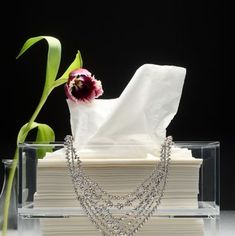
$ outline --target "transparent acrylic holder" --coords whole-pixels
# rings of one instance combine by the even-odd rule
[[[18,235],[21,236],[33,235],[38,236],[44,236],[42,228],[42,223],[46,220],[54,220],[65,225],[67,221],[76,219],[77,225],[79,225],[79,220],[86,218],[82,209],[78,206],[66,206],[65,202],[58,206],[48,204],[45,206],[35,206],[35,193],[37,193],[38,179],[37,175],[38,169],[38,164],[42,159],[39,161],[38,157],[42,157],[45,153],[56,153],[59,149],[63,150],[64,146],[62,142],[48,144],[24,143],[19,145],[18,187]],[[197,159],[202,159],[202,163],[199,168],[198,183],[197,206],[189,207],[182,206],[164,207],[159,207],[151,218],[168,219],[172,222],[179,220],[189,220],[202,221],[203,227],[201,234],[194,234],[197,235],[211,236],[217,235],[218,229],[217,221],[220,213],[219,204],[219,151],[220,147],[219,142],[215,142],[203,141],[204,142],[189,141],[183,142],[175,141],[175,147],[187,149],[191,151],[193,157]],[[88,235],[102,235],[99,231],[94,229],[94,233]],[[143,228],[136,235],[146,235]],[[117,150],[126,150],[125,146],[117,147]],[[83,235],[75,230],[72,235]],[[55,231],[55,235],[63,235]],[[171,172],[171,166],[169,172],[169,177]],[[109,147],[103,147],[108,150]],[[175,232],[171,232],[173,236]],[[155,235],[154,233],[147,235]],[[93,153],[96,152],[94,148]],[[63,161],[65,162],[65,156]],[[74,194],[74,199],[76,198]]]

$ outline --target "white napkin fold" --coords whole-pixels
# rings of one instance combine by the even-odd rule
[[[177,112],[183,87],[186,72],[185,68],[174,66],[163,66],[151,64],[145,64],[139,67],[122,93],[119,98],[113,99],[95,99],[91,104],[77,104],[67,99],[70,112],[71,128],[75,146],[83,146],[88,144],[111,145],[136,145],[140,146],[153,145],[160,145],[164,140],[166,136],[166,129],[169,124]]]

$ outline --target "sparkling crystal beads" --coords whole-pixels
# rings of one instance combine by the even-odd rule
[[[154,212],[159,205],[164,192],[167,180],[170,157],[170,153],[173,142],[171,136],[167,137],[161,147],[160,154],[160,162],[156,164],[152,172],[143,182],[138,185],[134,191],[124,195],[117,195],[111,194],[106,191],[97,183],[87,175],[82,167],[82,163],[73,145],[73,137],[69,135],[65,137],[66,156],[69,172],[72,178],[75,193],[84,211],[97,228],[106,236],[133,236],[144,224]]]

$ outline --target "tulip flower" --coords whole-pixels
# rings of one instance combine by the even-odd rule
[[[101,81],[95,79],[94,75],[93,75],[87,70],[83,68],[79,68],[81,69],[76,69],[71,72],[70,72],[68,80],[66,84],[65,85],[65,92],[68,98],[77,103],[83,103],[90,102],[94,99],[97,98],[103,94],[103,91]]]

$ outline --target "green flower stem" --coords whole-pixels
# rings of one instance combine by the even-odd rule
[[[80,52],[78,51],[74,60],[60,78],[56,80],[57,75],[60,63],[61,55],[61,45],[58,39],[50,36],[37,36],[39,37],[34,37],[27,40],[23,46],[17,58],[18,58],[23,54],[33,45],[44,38],[47,42],[49,47],[48,50],[46,75],[44,87],[42,95],[37,107],[33,114],[28,123],[21,128],[18,134],[16,143],[17,145],[13,160],[13,164],[9,174],[9,178],[7,186],[6,195],[4,205],[4,212],[2,234],[4,236],[6,236],[8,223],[8,216],[11,194],[12,185],[15,174],[19,156],[18,144],[24,142],[30,130],[36,127],[40,126],[42,130],[42,125],[44,130],[47,130],[47,134],[44,133],[44,137],[46,134],[49,138],[50,135],[47,135],[52,131],[54,133],[52,129],[44,124],[35,123],[35,120],[46,101],[53,89],[65,83],[66,83],[68,77],[70,72],[75,69],[82,67],[82,58]]]
[[[20,139],[18,136],[17,143],[17,147],[14,156],[13,160],[13,164],[10,170],[6,193],[4,205],[3,215],[4,214],[3,220],[2,235],[5,236],[7,235],[8,221],[9,210],[11,195],[11,191],[14,178],[18,161],[19,157],[19,155],[18,144],[24,142],[30,130],[32,125],[39,113],[46,101],[49,95],[52,90],[51,91],[43,93],[39,103],[36,109],[26,127]]]
[[[32,125],[39,113],[46,101],[52,90],[44,92],[43,93],[41,97],[40,101],[35,111],[29,121],[26,127],[25,131],[25,135],[27,136],[29,131],[30,131]],[[25,136],[24,140],[18,140],[17,145],[21,142],[24,142],[26,137]]]
[[[8,218],[10,202],[11,195],[11,191],[13,182],[16,169],[17,165],[18,155],[19,157],[18,148],[17,146],[15,153],[12,166],[10,170],[9,177],[7,185],[7,189],[5,199],[3,213],[4,217],[3,220],[2,235],[5,236],[6,236],[8,223]]]

